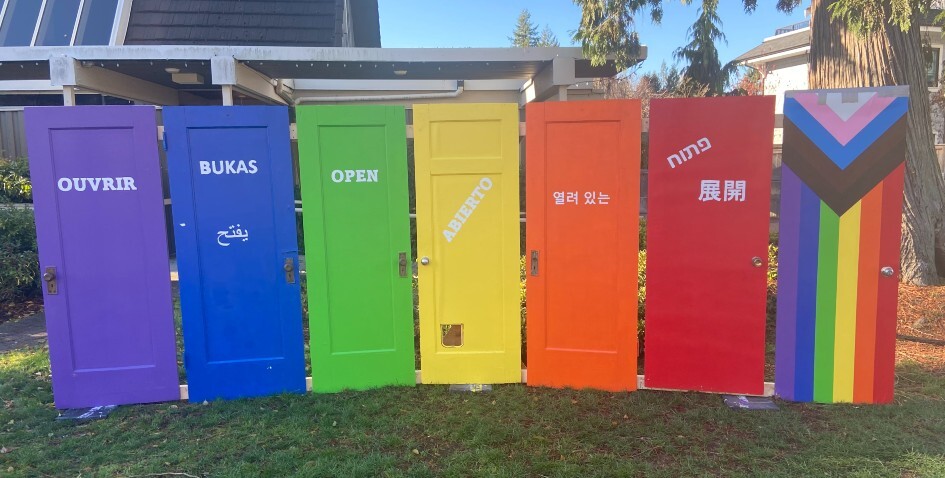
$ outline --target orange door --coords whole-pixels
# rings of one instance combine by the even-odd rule
[[[539,386],[636,390],[637,327],[637,269],[641,119],[640,102],[635,100],[608,101],[561,103],[532,103],[527,106],[526,186],[527,216],[527,384]]]

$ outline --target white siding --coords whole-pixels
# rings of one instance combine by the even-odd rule
[[[784,92],[791,90],[803,90],[808,88],[808,71],[807,54],[794,57],[775,61],[766,64],[767,69],[767,73],[764,78],[764,93],[767,95],[776,95],[776,114],[782,114],[783,110]]]

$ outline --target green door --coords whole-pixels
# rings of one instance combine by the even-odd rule
[[[408,200],[405,111],[402,107],[374,106],[303,106],[296,109],[306,261],[313,390],[319,392],[415,384],[413,316]]]

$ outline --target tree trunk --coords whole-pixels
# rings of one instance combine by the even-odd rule
[[[945,182],[935,154],[924,58],[922,51],[918,19],[914,19],[909,32],[902,32],[898,26],[884,22],[881,29],[869,35],[858,35],[848,30],[842,22],[831,20],[827,6],[835,0],[812,0],[810,65],[809,80],[811,89],[897,85],[910,85],[909,123],[901,252],[901,281],[917,285],[935,285],[945,273]]]

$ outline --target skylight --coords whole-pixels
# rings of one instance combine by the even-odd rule
[[[108,45],[110,40],[119,0],[2,0],[3,4],[0,10],[0,46],[55,46],[78,45]]]

